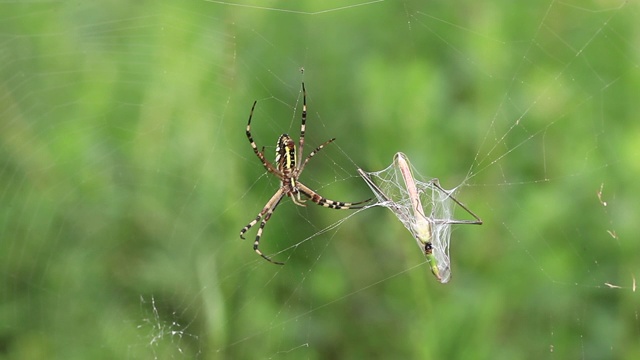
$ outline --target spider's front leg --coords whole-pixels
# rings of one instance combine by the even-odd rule
[[[284,189],[281,187],[272,197],[267,203],[264,207],[259,213],[256,218],[246,225],[240,232],[240,237],[245,240],[244,234],[261,220],[256,236],[253,247],[255,252],[265,259],[275,264],[283,265],[284,263],[274,261],[270,258],[262,253],[259,249],[259,245],[263,230],[271,216],[277,207],[279,203],[284,195]]]
[[[276,202],[276,205],[266,213],[261,223],[257,233],[256,238],[254,242],[253,248],[256,253],[268,261],[275,264],[280,265],[285,265],[283,264],[285,263],[272,260],[271,258],[262,253],[259,249],[259,244],[263,229],[266,224],[266,223],[270,218],[275,208],[278,204]]]
[[[324,197],[320,195],[302,183],[298,182],[298,190],[311,199],[315,203],[321,206],[333,209],[359,209],[364,207],[364,205],[360,205],[367,203],[373,199],[371,198],[367,199],[363,201],[355,202],[343,202],[331,200]]]

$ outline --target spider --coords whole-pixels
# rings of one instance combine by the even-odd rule
[[[352,203],[336,201],[325,198],[299,181],[299,177],[309,160],[327,145],[333,142],[335,138],[330,139],[317,147],[306,157],[302,163],[298,162],[298,156],[302,157],[304,144],[307,112],[306,107],[306,91],[302,82],[303,102],[300,136],[297,150],[294,140],[287,134],[280,135],[277,141],[276,148],[275,166],[266,159],[264,153],[264,146],[260,152],[251,134],[251,121],[257,101],[253,102],[246,129],[246,135],[254,152],[268,172],[273,174],[280,179],[280,187],[261,210],[255,219],[248,223],[240,232],[240,237],[244,240],[244,234],[260,221],[253,247],[255,252],[268,261],[281,266],[285,263],[278,262],[263,254],[259,249],[259,245],[263,230],[278,205],[284,196],[289,196],[296,205],[304,207],[307,199],[302,199],[302,195],[321,206],[334,209],[358,209],[363,207],[358,205],[366,203],[372,199]]]

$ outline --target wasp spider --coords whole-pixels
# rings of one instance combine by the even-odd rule
[[[263,148],[259,150],[251,134],[251,120],[257,101],[253,102],[246,129],[246,135],[254,152],[268,172],[273,174],[280,179],[280,187],[258,214],[256,218],[247,224],[240,232],[240,237],[244,240],[244,234],[253,226],[260,222],[256,237],[253,246],[255,252],[270,262],[281,265],[284,263],[274,261],[259,250],[259,245],[263,230],[281,200],[285,196],[289,196],[297,206],[307,206],[303,203],[308,199],[321,206],[334,209],[356,209],[364,207],[357,205],[364,204],[372,199],[353,203],[335,201],[325,198],[299,181],[299,177],[309,160],[327,145],[335,140],[335,137],[323,143],[316,148],[299,164],[298,157],[302,157],[305,137],[306,118],[307,114],[306,105],[306,90],[302,82],[303,100],[302,116],[299,141],[296,150],[296,142],[287,134],[283,134],[277,139],[275,165],[269,162],[265,157]]]

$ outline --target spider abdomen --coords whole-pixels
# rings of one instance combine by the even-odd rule
[[[275,160],[278,170],[285,174],[290,174],[293,169],[295,169],[297,161],[296,151],[296,147],[294,142],[292,138],[287,134],[282,134],[278,139],[276,146],[276,156]]]

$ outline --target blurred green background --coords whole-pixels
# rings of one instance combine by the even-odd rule
[[[0,359],[350,358],[495,359],[636,359],[640,357],[639,295],[634,288],[640,261],[638,234],[640,107],[640,7],[637,1],[527,2],[426,1],[381,1],[351,8],[358,2],[244,2],[166,1],[161,4],[122,2],[2,2],[0,11]],[[359,212],[334,228],[330,227],[354,212],[295,206],[285,198],[264,231],[261,250],[288,264],[281,267],[264,262],[250,249],[255,230],[242,242],[237,235],[278,188],[278,180],[266,175],[243,134],[252,101],[259,100],[254,116],[254,139],[271,155],[278,135],[285,131],[298,138],[302,80],[308,91],[307,149],[337,137],[306,169],[301,180],[331,199],[353,201],[372,196],[354,169],[379,170],[389,165],[395,152],[403,151],[426,178],[437,177],[447,189],[463,183],[458,197],[485,220],[483,227],[457,226],[452,234],[452,281],[443,286],[434,279],[410,235],[387,209],[377,207]]]

